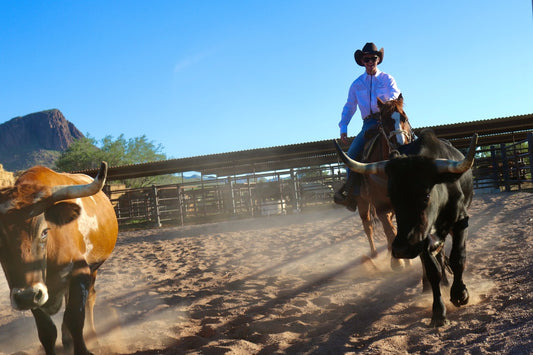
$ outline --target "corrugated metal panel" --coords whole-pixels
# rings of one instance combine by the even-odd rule
[[[237,175],[248,173],[261,172],[320,165],[339,162],[331,139],[305,143],[216,154],[122,166],[110,167],[108,173],[108,180],[113,180],[193,171],[220,176]],[[429,127],[415,128],[415,132],[419,132],[424,129],[432,129],[438,137],[448,139],[458,148],[464,148],[468,146],[471,135],[476,131],[479,135],[478,145],[487,145],[519,141],[525,139],[528,131],[533,131],[533,114],[516,116]],[[96,175],[97,169],[77,171],[92,176]]]

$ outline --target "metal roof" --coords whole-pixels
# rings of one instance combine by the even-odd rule
[[[332,140],[321,140],[312,142],[223,153],[129,165],[110,167],[108,171],[108,180],[113,180],[196,171],[207,175],[227,176],[321,165],[339,162]],[[477,132],[479,136],[478,145],[489,145],[524,140],[529,132],[533,131],[533,114],[515,116],[419,128],[414,129],[416,133],[424,129],[432,129],[438,137],[450,140],[455,147],[460,148],[467,147],[473,133]],[[97,173],[97,169],[77,171],[94,177]]]

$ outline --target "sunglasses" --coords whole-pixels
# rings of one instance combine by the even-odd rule
[[[363,58],[363,62],[366,63],[370,62],[370,61],[374,62],[378,60],[378,57],[376,56],[372,57],[367,57]]]

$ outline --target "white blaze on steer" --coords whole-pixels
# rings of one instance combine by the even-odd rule
[[[395,112],[390,116],[394,119],[395,122],[395,126],[396,138],[399,145],[403,145],[407,143],[404,134],[402,133],[401,124],[400,126],[401,120],[401,116],[399,112]]]
[[[78,228],[84,239],[85,244],[86,248],[85,256],[89,255],[93,248],[92,242],[89,237],[91,231],[98,231],[98,222],[96,214],[92,217],[88,216],[84,207],[84,204],[81,198],[77,198],[76,203],[81,207],[80,214],[77,220],[78,224]],[[91,195],[91,199],[94,201]]]

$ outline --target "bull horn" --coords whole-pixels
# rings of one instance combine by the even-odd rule
[[[357,161],[352,159],[348,156],[346,154],[339,145],[337,141],[333,140],[334,144],[341,159],[346,165],[349,169],[357,173],[364,174],[377,174],[384,173],[387,161],[383,161],[372,163],[361,163]]]
[[[472,167],[474,160],[475,152],[478,139],[478,134],[474,133],[471,139],[470,146],[465,158],[463,160],[459,161],[440,159],[436,160],[437,169],[439,173],[463,173]]]
[[[108,167],[106,162],[102,161],[98,174],[91,183],[83,185],[67,185],[53,186],[51,189],[51,195],[48,197],[36,202],[33,204],[29,213],[31,217],[39,215],[50,206],[59,201],[90,196],[99,192],[103,187],[106,180]]]
[[[100,191],[103,187],[105,183],[107,175],[107,163],[104,161],[102,161],[99,172],[95,178],[90,184],[82,185],[72,185],[56,186],[52,188],[52,194],[49,199],[54,203],[58,201],[77,198],[90,196],[95,194]]]

